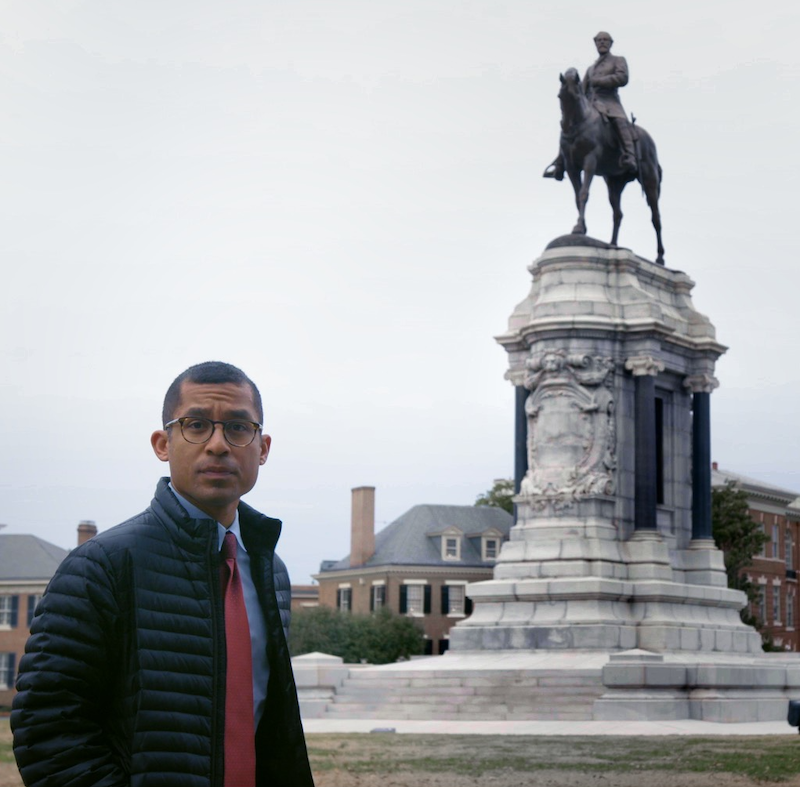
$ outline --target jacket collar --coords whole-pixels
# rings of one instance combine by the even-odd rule
[[[159,480],[151,506],[158,517],[170,531],[180,547],[191,553],[205,553],[212,538],[217,539],[217,524],[212,518],[198,519],[190,517],[169,486],[169,478],[165,477]],[[282,527],[281,521],[262,514],[245,503],[240,501],[238,508],[241,533],[247,551],[265,554],[274,552]]]

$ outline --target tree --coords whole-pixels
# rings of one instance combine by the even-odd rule
[[[513,505],[512,498],[514,494],[514,481],[511,479],[496,479],[490,490],[476,498],[475,506],[491,506],[501,508],[509,513],[513,515]]]
[[[360,615],[347,613],[323,606],[294,613],[290,630],[289,647],[292,655],[314,652],[321,652],[342,657],[346,663],[358,663],[362,661],[373,664],[393,663],[402,657],[406,659],[424,652],[424,637],[422,628],[418,621],[412,618],[395,614],[385,607],[372,614]]]
[[[745,569],[752,564],[753,557],[761,552],[764,546],[770,539],[750,516],[748,498],[744,490],[736,489],[733,481],[728,481],[724,487],[716,487],[712,489],[712,521],[713,535],[717,546],[723,551],[728,583],[729,587],[743,591],[747,596],[748,604],[740,613],[743,622],[754,627],[762,633],[765,649],[770,649],[770,635],[763,632],[764,621],[758,619],[750,611],[751,605],[759,603],[762,590],[748,579]]]

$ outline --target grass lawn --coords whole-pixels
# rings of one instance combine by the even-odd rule
[[[317,787],[514,787],[526,785],[558,787],[740,787],[774,784],[800,787],[800,735],[760,737],[725,736],[702,738],[684,736],[656,737],[555,737],[443,735],[378,734],[315,734],[306,736]],[[22,783],[14,765],[8,719],[0,717],[0,787],[20,787]]]
[[[343,735],[317,734],[306,737],[318,787],[372,787],[440,785],[493,785],[497,787],[516,785],[591,785],[665,787],[774,784],[800,785],[800,736],[728,737],[695,738],[680,736],[658,737],[567,737],[353,734]]]

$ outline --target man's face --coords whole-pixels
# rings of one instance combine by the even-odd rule
[[[612,45],[612,41],[610,37],[604,34],[599,34],[594,40],[598,53],[601,55],[608,53],[610,50]]]
[[[158,458],[169,463],[172,486],[185,498],[225,526],[232,525],[240,497],[252,489],[257,479],[259,466],[266,462],[271,441],[270,436],[258,432],[250,445],[243,447],[232,446],[224,439],[222,425],[215,426],[212,436],[207,442],[199,444],[188,443],[182,436],[180,426],[176,424],[166,430],[158,430],[152,434],[151,443]],[[239,419],[259,422],[251,390],[248,385],[224,384],[201,384],[182,382],[180,403],[171,417],[198,416],[220,421]]]

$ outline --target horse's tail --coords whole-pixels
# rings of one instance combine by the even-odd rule
[[[662,167],[657,163],[658,177],[658,196],[660,199],[661,186],[663,178],[663,172]]]

